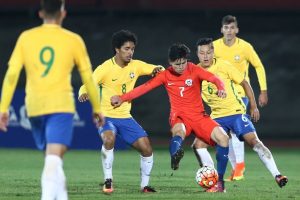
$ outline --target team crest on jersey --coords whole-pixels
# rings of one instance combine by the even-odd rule
[[[191,82],[193,82],[192,79],[187,79],[186,81],[185,79],[185,84],[188,86],[192,86],[193,83]]]
[[[234,58],[234,59],[236,62],[240,61],[240,56],[239,55],[235,55]]]
[[[136,75],[132,72],[131,71],[129,75],[132,80],[135,76]]]

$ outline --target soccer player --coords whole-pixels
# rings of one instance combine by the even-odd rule
[[[166,70],[160,73],[148,82],[121,96],[115,96],[111,97],[111,102],[114,107],[119,107],[124,101],[125,105],[130,101],[161,85],[165,87],[169,96],[171,106],[170,121],[172,136],[170,146],[171,164],[171,168],[176,171],[179,167],[179,163],[184,154],[182,146],[183,140],[193,132],[198,139],[203,141],[208,144],[213,146],[217,143],[216,147],[217,151],[216,158],[218,162],[217,168],[220,180],[218,190],[220,192],[225,192],[223,176],[225,172],[228,159],[228,137],[221,127],[205,113],[201,97],[201,85],[202,81],[206,80],[216,85],[217,89],[217,96],[221,98],[226,98],[226,93],[223,87],[223,82],[213,74],[187,61],[187,58],[190,52],[189,48],[183,44],[173,44],[169,50],[169,62],[171,66]]]
[[[260,59],[251,44],[237,37],[239,31],[238,24],[237,20],[235,16],[228,15],[222,18],[222,23],[221,32],[223,35],[223,37],[214,41],[215,53],[215,57],[224,59],[232,64],[244,75],[245,79],[249,82],[249,63],[255,68],[259,83],[261,91],[259,97],[259,105],[262,107],[266,105],[268,101],[267,91],[267,87],[265,71],[264,67]],[[239,140],[234,133],[229,141],[229,160],[232,166],[232,172],[229,180],[240,180],[244,178],[245,163],[244,160],[244,143],[239,141]],[[237,87],[238,92],[242,97],[242,99],[247,107],[249,101],[242,87],[239,84]]]
[[[137,150],[141,155],[140,161],[141,187],[141,192],[156,192],[153,188],[148,185],[153,164],[153,157],[152,148],[147,134],[139,124],[132,117],[130,113],[131,107],[131,103],[126,103],[114,110],[110,103],[110,97],[114,95],[120,95],[132,90],[139,76],[150,75],[161,70],[162,67],[146,63],[142,61],[132,59],[137,43],[137,38],[135,34],[127,30],[122,30],[113,34],[112,39],[112,45],[114,56],[103,63],[96,68],[93,74],[94,81],[100,86],[101,106],[103,113],[106,118],[106,121],[103,127],[100,127],[98,131],[103,143],[101,151],[102,167],[103,167],[104,177],[103,192],[108,194],[113,192],[113,182],[112,170],[114,155],[113,153],[116,136],[120,136],[123,140]],[[81,86],[79,93],[79,101],[82,102],[89,99],[84,86]]]
[[[202,96],[205,101],[212,111],[211,116],[214,120],[220,124],[225,131],[229,134],[230,131],[234,133],[241,141],[245,141],[258,155],[261,160],[273,176],[277,184],[281,187],[285,186],[288,181],[287,177],[282,175],[278,170],[270,150],[259,140],[255,129],[249,117],[246,113],[246,107],[238,93],[237,84],[243,87],[250,103],[250,115],[254,122],[258,121],[260,116],[256,103],[253,91],[250,85],[241,72],[228,62],[218,58],[214,58],[214,50],[213,43],[211,38],[202,38],[197,43],[197,54],[200,61],[199,65],[208,71],[213,73],[219,77],[224,82],[227,93],[227,97],[224,99],[219,99],[215,93],[218,89],[213,85],[205,81],[202,84]],[[213,162],[209,155],[205,154],[202,156],[202,151],[199,151],[199,155],[202,161],[202,164],[208,166],[213,166]],[[197,150],[205,149],[208,145],[196,139],[194,146]]]
[[[64,200],[68,199],[66,184],[66,180],[63,168],[63,157],[68,148],[71,144],[73,128],[73,118],[75,110],[74,96],[71,84],[71,73],[75,63],[87,88],[91,101],[94,115],[94,119],[98,126],[102,126],[104,119],[100,111],[99,94],[92,78],[92,71],[90,62],[83,39],[78,35],[61,27],[62,22],[66,15],[63,0],[42,0],[39,15],[43,20],[43,25],[24,31],[19,37],[8,64],[8,69],[4,78],[0,111],[0,124],[5,124],[0,128],[5,131],[8,124],[9,116],[9,106],[11,102],[21,70],[25,66],[26,78],[26,97],[25,101],[27,111],[32,128],[33,136],[38,149],[45,150],[45,161],[41,179],[42,191],[41,200]]]

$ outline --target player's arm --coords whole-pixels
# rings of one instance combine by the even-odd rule
[[[111,97],[111,105],[115,108],[120,106],[123,102],[127,101],[127,102],[137,98],[141,96],[146,93],[162,84],[163,84],[163,76],[164,75],[160,74],[159,75],[155,77],[143,84],[135,88],[129,92],[124,94],[120,96],[116,95]]]
[[[259,110],[258,110],[256,102],[254,93],[250,84],[245,78],[244,80],[244,75],[235,67],[230,64],[228,64],[223,67],[223,69],[227,71],[226,72],[229,78],[236,84],[238,84],[242,86],[245,92],[245,93],[249,100],[250,106],[250,114],[252,119],[256,122],[259,120],[260,116]]]
[[[265,69],[259,57],[252,46],[250,45],[248,52],[249,54],[249,61],[254,68],[255,68],[259,83],[260,87],[259,104],[262,107],[266,105],[267,105],[268,101],[267,88],[266,76]]]
[[[13,96],[19,77],[21,71],[23,67],[23,60],[21,48],[22,44],[22,35],[21,35],[17,42],[9,62],[8,65],[8,69],[4,78],[4,80],[2,86],[2,90],[0,110],[0,125],[1,123],[0,129],[7,132],[7,128],[9,119],[9,107],[11,103]]]
[[[147,75],[151,75],[152,77],[156,76],[159,72],[166,70],[165,69],[163,66],[159,65],[148,64],[148,63],[138,60],[135,61],[138,62],[137,66],[139,66],[138,70],[139,70],[138,72],[140,76]]]
[[[256,122],[259,120],[260,116],[259,110],[258,110],[254,94],[253,90],[251,86],[248,81],[244,79],[240,84],[243,88],[247,97],[248,97],[250,106],[250,111],[251,117],[255,123]]]
[[[94,81],[97,86],[100,84],[102,77],[103,74],[105,74],[103,71],[103,67],[101,67],[101,65],[97,67],[93,73],[93,75],[92,76]],[[89,100],[89,96],[86,89],[86,86],[83,84],[80,88],[78,94],[78,99],[81,103],[82,102]]]
[[[104,118],[102,114],[101,115],[100,104],[100,99],[96,84],[95,83],[92,76],[92,72],[91,65],[87,51],[83,41],[80,37],[80,39],[78,45],[78,46],[75,51],[75,59],[76,65],[78,68],[82,81],[89,96],[93,111],[93,115],[94,121],[96,124],[96,126],[102,126],[104,123]]]

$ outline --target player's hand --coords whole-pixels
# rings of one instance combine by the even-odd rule
[[[259,106],[262,107],[266,106],[268,102],[268,98],[267,91],[261,91],[261,92],[259,96],[259,100],[258,98],[259,102]]]
[[[227,94],[225,90],[218,90],[217,92],[217,96],[221,98],[226,98]]]
[[[119,107],[123,102],[120,96],[116,95],[114,96],[112,96],[110,100],[111,100],[111,105],[115,108]]]
[[[260,119],[260,113],[257,107],[252,107],[254,108],[250,108],[250,114],[253,121],[256,122]]]
[[[5,133],[7,130],[7,128],[9,120],[9,113],[0,113],[0,130],[4,131]]]
[[[78,98],[79,102],[84,102],[90,99],[89,98],[89,97],[87,93],[85,93],[81,94]]]
[[[154,77],[159,73],[162,71],[164,71],[164,67],[160,65],[157,66],[159,67],[154,68],[154,70],[152,72],[151,76]]]
[[[94,113],[93,116],[93,120],[97,128],[98,128],[104,125],[105,121],[105,118],[102,113]]]

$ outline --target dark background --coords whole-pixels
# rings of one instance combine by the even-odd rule
[[[197,1],[187,0],[183,1],[161,0],[81,0],[66,0],[66,7],[68,14],[63,26],[81,35],[85,41],[94,68],[113,55],[110,43],[113,32],[123,29],[129,29],[137,34],[139,42],[135,52],[134,58],[143,60],[149,63],[167,65],[167,49],[173,42],[182,42],[188,45],[192,51],[191,61],[197,62],[195,51],[195,43],[199,37],[211,37],[215,39],[220,37],[221,20],[224,15],[231,14],[238,18],[240,31],[239,36],[252,44],[259,55],[265,67],[267,76],[269,100],[268,106],[261,109],[261,120],[255,125],[261,138],[276,139],[300,139],[299,128],[300,119],[299,114],[300,109],[299,82],[300,70],[299,64],[300,52],[300,1],[292,0],[266,0],[262,1],[254,0],[246,2],[235,0],[207,0]],[[42,21],[38,18],[39,0],[0,0],[0,78],[1,86],[7,66],[7,62],[19,35],[23,30],[42,24]],[[169,106],[167,95],[163,88],[159,88],[134,101],[133,105],[132,114],[149,133],[154,136],[167,136],[169,132],[168,118]],[[258,98],[259,90],[255,70],[250,66],[251,83]],[[77,88],[82,84],[78,74],[75,70],[73,78],[73,85]],[[24,88],[25,79],[23,75],[18,83],[18,88]],[[138,83],[142,83],[149,78],[141,78]]]

